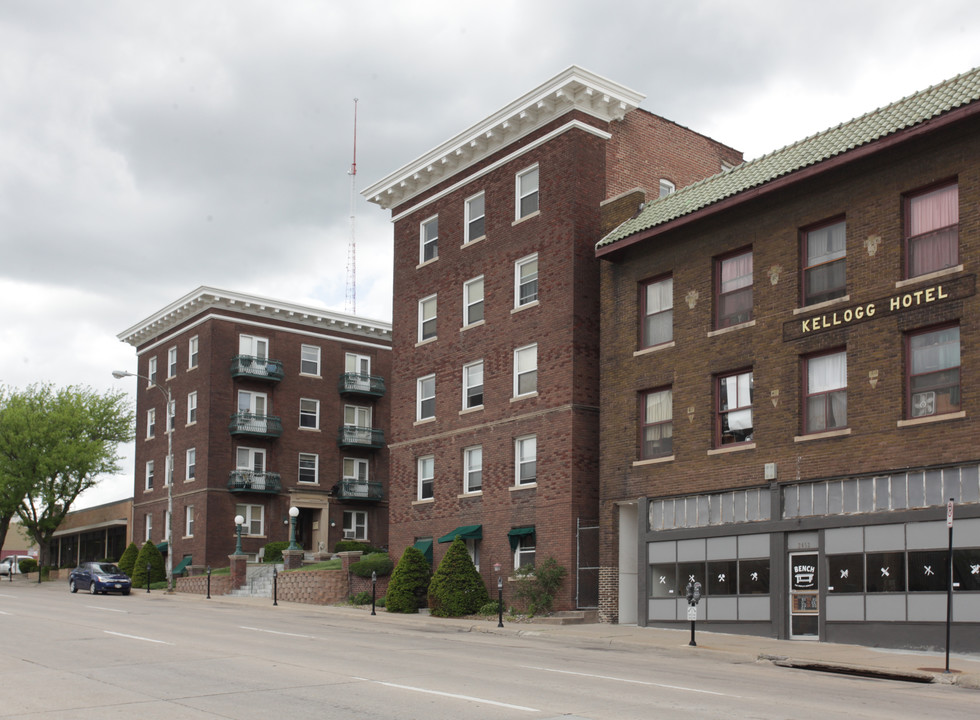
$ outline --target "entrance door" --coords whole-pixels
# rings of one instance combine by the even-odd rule
[[[819,640],[819,595],[818,554],[814,552],[805,553],[790,553],[789,558],[789,570],[790,586],[789,590],[790,608],[790,639]]]

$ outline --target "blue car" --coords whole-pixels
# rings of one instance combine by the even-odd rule
[[[124,595],[129,595],[131,590],[131,579],[114,564],[107,562],[84,562],[70,572],[69,585],[70,592],[75,593],[80,589],[87,590],[92,594],[112,592],[119,592]]]

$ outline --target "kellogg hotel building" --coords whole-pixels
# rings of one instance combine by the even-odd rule
[[[602,619],[658,626],[686,625],[685,585],[693,578],[705,588],[696,616],[713,630],[796,639],[927,648],[944,646],[947,597],[947,502],[954,499],[952,650],[980,651],[980,300],[980,68],[644,205],[640,190],[620,217],[607,206],[606,235],[596,245],[601,267],[602,376],[600,426]]]

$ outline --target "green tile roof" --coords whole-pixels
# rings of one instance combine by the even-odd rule
[[[980,99],[980,67],[960,75],[854,119],[684,188],[648,204],[638,215],[619,226],[595,245],[597,250],[614,244],[638,233],[673,221],[743,192],[881,139],[896,132],[913,127],[956,108],[970,104]]]

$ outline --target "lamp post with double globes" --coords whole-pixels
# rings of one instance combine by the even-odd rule
[[[172,413],[174,414],[173,421],[175,426],[175,413],[176,409],[173,405],[172,393],[169,384],[162,386],[149,377],[126,371],[116,370],[111,373],[114,378],[134,377],[145,380],[162,393],[166,400],[166,432],[168,440],[167,463],[167,510],[165,528],[167,547],[166,567],[167,587],[169,593],[173,591],[173,579],[172,575],[174,550],[172,528],[173,506],[173,440]]]

